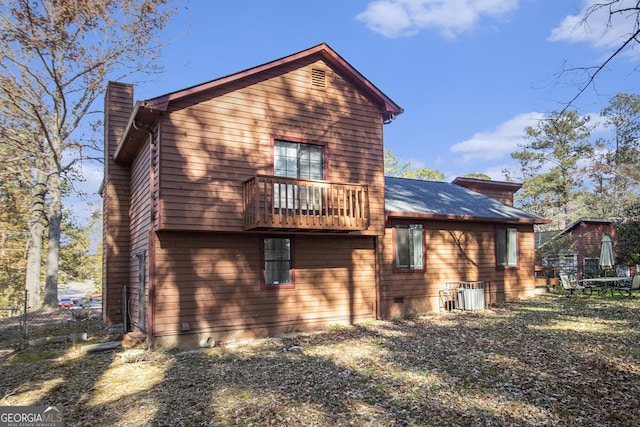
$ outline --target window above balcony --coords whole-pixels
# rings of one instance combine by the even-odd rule
[[[280,140],[274,140],[274,176],[308,179],[325,180],[325,146],[317,144],[295,142]]]
[[[333,183],[328,181],[269,176],[257,176],[244,182],[244,217],[245,229],[329,231],[347,231],[366,230],[369,225],[369,198],[367,185]]]
[[[273,147],[273,176],[259,175],[245,182],[244,187],[244,207],[245,229],[278,230],[332,231],[356,231],[367,230],[369,223],[369,210],[368,187],[364,185],[335,183],[327,180],[326,146],[320,142],[297,141],[274,138]]]

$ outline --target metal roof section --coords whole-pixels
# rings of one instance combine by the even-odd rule
[[[391,177],[385,177],[385,208],[388,217],[440,220],[470,220],[490,222],[540,224],[550,223],[550,221],[471,190],[452,183],[419,180]]]

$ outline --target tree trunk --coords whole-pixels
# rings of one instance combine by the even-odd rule
[[[25,282],[25,288],[28,292],[28,307],[33,310],[38,309],[42,306],[40,279],[42,259],[41,260],[43,238],[46,221],[45,212],[45,200],[46,190],[45,177],[42,171],[36,171],[36,183],[34,187],[31,209],[31,220],[29,226],[29,240],[27,246],[27,266]]]
[[[58,307],[58,277],[62,213],[62,209],[60,183],[60,173],[55,173],[50,176],[49,183],[49,195],[50,199],[49,214],[49,232],[46,271],[45,293],[44,304],[50,307]]]

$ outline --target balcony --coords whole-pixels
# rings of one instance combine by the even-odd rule
[[[369,210],[368,187],[364,185],[350,184],[340,184],[324,181],[268,176],[260,175],[245,181],[244,186],[244,226],[246,230],[257,229],[304,230],[315,231],[351,231],[366,230],[369,225]]]

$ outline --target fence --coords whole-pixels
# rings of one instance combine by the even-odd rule
[[[27,305],[27,292],[25,289],[22,301],[12,307],[4,307],[0,308],[0,342],[4,348],[8,344],[15,344],[23,341],[27,338],[26,318],[25,314]]]
[[[12,307],[8,308],[0,308],[0,312],[1,314],[8,313],[8,315],[0,315],[0,317],[13,317],[20,313],[20,309],[16,307]]]
[[[480,310],[490,307],[492,302],[491,285],[490,281],[451,281],[446,283],[445,288],[439,291],[440,307],[441,311],[464,310]]]
[[[23,300],[18,307],[3,308],[1,312],[11,314],[7,317],[0,318],[0,349],[11,347],[24,347],[31,341],[42,337],[63,336],[80,333],[96,333],[104,327],[100,321],[95,318],[93,311],[90,307],[81,307],[70,309],[31,310],[28,304],[28,291],[24,290]]]

